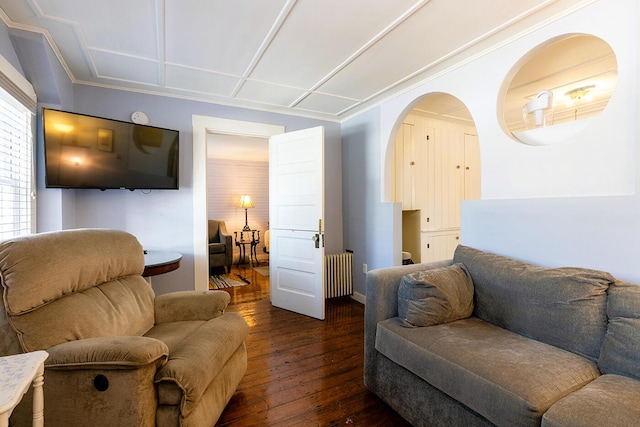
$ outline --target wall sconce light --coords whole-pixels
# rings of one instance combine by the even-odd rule
[[[242,195],[239,201],[238,206],[245,209],[245,224],[243,230],[244,231],[249,231],[252,229],[248,226],[247,213],[247,209],[250,208],[254,208],[254,204],[253,203],[250,195]]]
[[[553,92],[546,90],[542,90],[531,100],[524,105],[521,110],[522,119],[524,124],[527,128],[534,128],[550,126],[553,124]]]

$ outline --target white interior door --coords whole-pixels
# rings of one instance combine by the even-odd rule
[[[272,136],[269,141],[270,259],[270,271],[271,303],[275,306],[319,319],[324,319],[324,191],[324,127],[317,127],[309,129]]]

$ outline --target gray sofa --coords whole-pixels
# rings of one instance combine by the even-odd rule
[[[573,426],[640,426],[640,287],[619,281],[606,272],[577,268],[545,268],[459,245],[452,260],[374,270],[368,273],[365,315],[365,356],[364,377],[366,386],[415,426],[468,426],[477,425],[566,427]]]

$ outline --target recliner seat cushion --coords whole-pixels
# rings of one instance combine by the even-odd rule
[[[544,412],[555,402],[566,395],[582,387],[600,375],[595,363],[573,353],[530,339],[473,317],[449,323],[421,328],[404,328],[397,317],[378,322],[375,349],[394,362],[404,367],[437,388],[498,425],[519,426],[538,426]]]
[[[607,326],[606,303],[608,286],[616,280],[607,272],[580,268],[546,268],[460,245],[455,252],[453,261],[465,265],[472,277],[475,295],[474,315],[488,322],[520,334],[587,357],[594,362],[598,359]]]

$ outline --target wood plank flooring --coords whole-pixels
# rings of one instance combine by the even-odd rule
[[[227,311],[239,311],[249,323],[250,331],[246,342],[248,353],[248,369],[237,390],[218,421],[217,426],[407,426],[410,425],[363,385],[363,340],[364,306],[347,297],[328,300],[326,306],[326,320],[321,321],[272,307],[269,300],[269,279],[255,272],[249,265],[234,266],[229,278],[240,281],[237,273],[249,280],[251,285],[224,289],[233,297]]]

